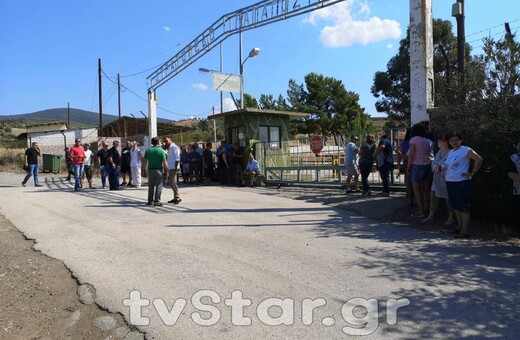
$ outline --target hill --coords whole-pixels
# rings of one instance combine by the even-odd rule
[[[0,121],[7,120],[22,120],[43,122],[48,121],[58,121],[67,122],[68,110],[67,108],[54,108],[30,113],[0,116]],[[94,127],[99,126],[99,113],[74,108],[70,108],[70,123],[76,123],[83,124],[87,126]],[[103,126],[118,119],[117,115],[103,114]],[[171,122],[170,120],[166,119],[158,118],[158,122]]]
[[[60,121],[67,122],[68,110],[67,108],[55,108],[29,113],[4,116],[0,116],[0,120],[26,120],[35,121],[33,120],[42,121]],[[70,121],[83,124],[94,127],[99,125],[99,113],[72,108],[70,110]],[[119,118],[115,115],[103,114],[103,124],[111,122]]]

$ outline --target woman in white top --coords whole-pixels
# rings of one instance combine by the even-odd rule
[[[130,162],[132,181],[134,187],[139,188],[140,188],[141,184],[141,170],[142,164],[141,162],[142,154],[138,147],[138,143],[135,141],[133,142],[132,143],[132,147],[130,151],[131,160]]]
[[[442,166],[446,160],[450,150],[449,144],[450,136],[445,134],[440,136],[437,142],[439,150],[436,154],[432,162],[431,166],[433,174],[433,179],[431,188],[430,203],[430,212],[427,218],[421,222],[433,222],[441,200],[445,201],[449,214],[449,216],[444,226],[451,226],[454,222],[454,212],[449,199],[446,184],[445,175],[442,171]]]
[[[476,173],[482,165],[482,157],[470,148],[461,144],[462,140],[460,134],[455,134],[450,138],[449,142],[453,149],[449,151],[448,155],[442,168],[445,173],[446,184],[449,198],[455,212],[459,228],[455,230],[455,237],[460,238],[465,238],[469,237],[470,212],[470,194],[472,183],[471,179]],[[470,165],[470,160],[475,161],[471,172],[469,171]]]

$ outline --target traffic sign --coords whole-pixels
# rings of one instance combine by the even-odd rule
[[[324,143],[323,140],[322,136],[316,135],[312,137],[310,141],[310,147],[312,152],[316,154],[319,154],[323,148]]]

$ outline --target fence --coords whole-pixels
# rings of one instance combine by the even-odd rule
[[[310,148],[310,142],[308,138],[283,142],[279,146],[274,143],[257,143],[254,148],[256,156],[259,161],[266,183],[283,185],[290,184],[323,184],[339,186],[343,186],[346,174],[344,164],[345,153],[344,146],[349,137],[343,136],[338,136],[334,138],[328,138],[320,154],[314,154]],[[404,129],[395,129],[389,134],[394,148],[394,170],[391,174],[391,186],[404,186],[404,176],[399,176],[398,172],[396,151],[397,147],[404,136]],[[373,185],[382,185],[381,181],[375,165],[369,177],[369,182]],[[367,134],[356,134],[363,143]]]

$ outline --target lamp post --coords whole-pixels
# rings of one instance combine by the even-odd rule
[[[250,51],[248,56],[244,61],[240,63],[240,109],[244,109],[244,84],[243,77],[244,65],[246,61],[250,58],[252,58],[258,56],[260,52],[260,48],[256,47]],[[240,60],[241,58],[241,51],[240,53]]]

